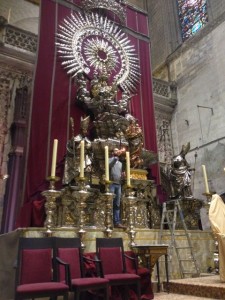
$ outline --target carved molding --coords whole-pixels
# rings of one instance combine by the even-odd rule
[[[20,29],[11,25],[7,25],[5,28],[5,34],[4,43],[20,49],[34,53],[36,53],[37,49],[37,36],[34,34]]]
[[[170,164],[171,159],[173,155],[173,151],[171,133],[170,123],[172,116],[174,110],[177,104],[177,100],[176,85],[172,82],[168,82],[154,78],[153,81],[154,104],[155,108],[155,112],[156,128],[157,138],[158,152],[159,162],[163,164]]]

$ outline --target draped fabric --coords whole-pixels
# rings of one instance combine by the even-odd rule
[[[53,140],[58,138],[59,142],[58,146],[56,175],[62,177],[62,173],[63,160],[66,150],[66,143],[71,136],[70,129],[69,118],[73,116],[75,123],[75,135],[78,134],[80,125],[80,118],[83,114],[82,110],[75,105],[76,89],[74,80],[70,78],[61,64],[61,60],[57,53],[55,42],[56,34],[58,30],[58,25],[63,22],[64,18],[70,15],[73,9],[77,10],[81,1],[75,0],[71,1],[65,0],[56,1],[50,0],[41,0],[38,54],[37,59],[33,93],[28,155],[27,160],[27,167],[24,205],[21,211],[21,215],[16,226],[40,226],[40,222],[39,217],[35,215],[35,209],[31,209],[30,203],[39,199],[43,201],[40,193],[49,187],[46,179],[50,174]],[[148,18],[144,13],[137,11],[131,7],[127,7],[127,27],[131,29],[128,33],[132,43],[135,45],[138,56],[140,60],[141,74],[140,84],[138,88],[137,93],[131,100],[131,112],[139,121],[139,123],[143,130],[145,139],[145,148],[152,151],[157,152],[155,123],[153,101],[150,54],[150,48],[148,36]],[[40,207],[38,207],[38,214],[40,214]],[[157,177],[157,173],[154,173],[154,177]]]
[[[225,205],[222,199],[218,194],[214,194],[211,201],[209,210],[209,214],[208,214],[211,226],[215,239],[218,243],[219,259],[219,268],[220,280],[225,283],[225,262],[224,258],[225,254]]]

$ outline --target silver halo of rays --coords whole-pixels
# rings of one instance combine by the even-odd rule
[[[70,17],[65,18],[59,28],[56,38],[57,38],[56,43],[59,54],[62,59],[62,64],[66,69],[68,74],[74,77],[79,73],[83,72],[87,75],[92,73],[100,73],[104,71],[113,76],[113,80],[112,84],[118,85],[125,91],[130,92],[134,92],[139,81],[140,74],[139,69],[139,61],[134,47],[131,43],[127,35],[114,23],[107,18],[95,13],[82,15],[79,11],[78,13],[72,13]],[[99,53],[103,53],[102,57]]]

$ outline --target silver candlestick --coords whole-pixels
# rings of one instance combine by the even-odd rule
[[[90,192],[87,191],[86,186],[86,179],[83,177],[79,177],[78,182],[78,184],[79,190],[75,192],[75,196],[78,200],[78,204],[80,219],[79,217],[78,228],[79,226],[78,235],[81,240],[81,245],[84,250],[85,246],[83,242],[84,237],[86,233],[85,228],[84,230],[85,220],[85,209],[87,206],[87,200],[89,197],[90,196]]]
[[[114,194],[109,192],[110,181],[105,181],[105,193],[102,195],[105,202],[105,236],[108,238],[112,236],[112,228],[111,230],[112,224],[112,216],[113,202]]]
[[[127,221],[128,225],[127,232],[129,236],[130,240],[129,246],[131,247],[136,245],[135,241],[134,240],[136,235],[136,231],[134,229],[134,219],[135,211],[134,211],[136,203],[137,203],[137,199],[134,195],[134,193],[132,187],[133,186],[127,186],[125,191],[125,195],[124,199],[126,204],[126,211]]]
[[[49,181],[49,189],[40,193],[46,198],[45,207],[46,217],[44,225],[46,228],[46,232],[47,236],[52,236],[53,231],[52,230],[55,224],[54,220],[54,216],[56,208],[56,199],[61,195],[61,191],[59,191],[55,190],[55,184],[60,178],[55,176],[51,176],[46,179]]]

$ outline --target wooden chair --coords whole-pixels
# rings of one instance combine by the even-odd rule
[[[128,273],[126,270],[125,258],[122,238],[96,238],[96,252],[98,257],[102,262],[102,273],[105,278],[109,280],[109,286],[117,286],[117,287],[121,286],[124,288],[119,290],[123,293],[123,299],[129,299],[129,287],[134,285],[137,295],[138,299],[141,299],[140,292],[140,277],[136,274]]]
[[[19,239],[19,241],[16,276],[16,282],[15,299],[18,300],[31,298],[33,299],[38,298],[49,297],[57,299],[57,296],[63,296],[64,300],[68,300],[68,293],[69,289],[68,282],[58,282],[55,280],[56,276],[52,257],[53,251],[54,238],[23,238],[23,237]],[[68,265],[64,265],[64,275],[68,270]]]
[[[88,291],[88,290],[100,292],[96,294],[99,296],[97,297],[107,300],[109,299],[109,289],[108,280],[104,278],[98,277],[84,277],[84,259],[97,263],[97,264],[101,262],[83,257],[82,252],[81,246],[81,242],[79,238],[55,238],[55,256],[58,261],[62,264],[69,264],[69,273],[70,291],[74,292],[74,299],[79,300],[82,292]],[[65,281],[64,273],[59,270],[59,280],[64,283]]]

